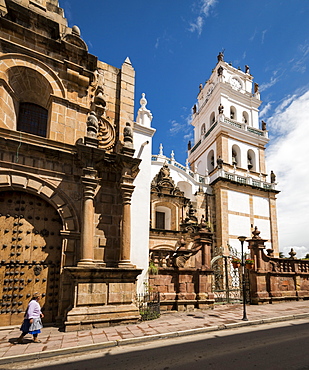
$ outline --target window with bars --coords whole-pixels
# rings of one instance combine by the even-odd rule
[[[47,132],[48,110],[36,104],[32,103],[22,102],[19,106],[19,114],[17,124],[17,130],[44,137],[46,137]]]

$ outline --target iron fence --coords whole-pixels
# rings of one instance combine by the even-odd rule
[[[143,321],[156,319],[156,318],[160,317],[160,296],[159,292],[150,292],[152,293],[137,294],[137,303],[141,317]]]

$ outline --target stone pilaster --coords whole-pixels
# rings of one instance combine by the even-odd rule
[[[134,188],[131,178],[123,178],[123,181],[120,186],[122,197],[123,204],[122,219],[121,235],[120,256],[119,267],[133,267],[130,254],[131,254],[131,199]]]
[[[82,217],[81,240],[81,258],[78,265],[85,264],[93,264],[94,254],[94,199],[95,191],[97,187],[97,178],[96,180],[97,171],[90,169],[84,169],[84,177],[82,177],[83,191],[83,204]]]

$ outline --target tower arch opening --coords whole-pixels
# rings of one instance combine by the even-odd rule
[[[242,122],[248,125],[249,125],[249,116],[247,112],[245,111],[243,111],[242,116]]]
[[[251,149],[249,149],[247,153],[247,164],[248,170],[256,172],[257,170],[256,156],[254,151]]]
[[[241,167],[241,153],[240,149],[238,145],[234,144],[232,147],[231,156],[231,164],[234,166]]]
[[[214,169],[214,150],[210,150],[207,156],[207,168],[209,173],[213,171]]]
[[[235,120],[237,120],[236,108],[233,106],[231,106],[230,109],[230,119]]]

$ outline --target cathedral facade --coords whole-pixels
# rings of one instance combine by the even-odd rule
[[[237,237],[242,234],[248,236],[257,225],[274,256],[278,255],[275,178],[268,181],[265,165],[264,150],[268,141],[266,126],[259,127],[258,108],[260,104],[258,86],[253,84],[249,70],[242,72],[225,63],[222,55],[205,86],[201,85],[197,102],[193,108],[194,144],[188,147],[188,160],[185,166],[176,162],[173,154],[165,157],[162,146],[158,155],[151,155],[152,139],[155,131],[144,93],[140,100],[140,107],[134,120],[134,96],[135,72],[128,57],[119,69],[103,62],[89,52],[77,26],[69,27],[57,0],[0,0],[0,244],[1,254],[0,263],[1,315],[2,325],[16,325],[22,321],[29,299],[36,292],[43,293],[42,305],[46,322],[64,326],[68,330],[105,326],[120,322],[136,321],[140,317],[135,296],[151,286],[161,293],[165,309],[203,307],[213,304],[211,261],[218,246],[227,254],[230,246],[236,247]],[[151,267],[159,269],[159,276],[153,276]]]
[[[29,0],[15,1],[1,1],[0,78],[0,219],[1,261],[0,275],[2,299],[1,318],[3,325],[15,325],[21,322],[30,297],[37,291],[43,294],[42,304],[46,322],[64,325],[67,331],[117,322],[135,320],[140,316],[134,301],[137,277],[142,271],[131,262],[131,199],[141,159],[133,156],[134,70],[128,57],[119,69],[98,60],[96,56],[90,54],[77,26],[69,28],[57,0],[35,1]]]

